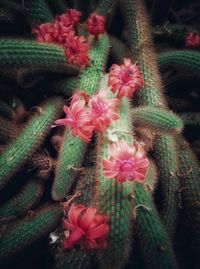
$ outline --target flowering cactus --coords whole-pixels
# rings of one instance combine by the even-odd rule
[[[39,251],[32,251],[32,255],[38,260],[40,249],[48,261],[46,268],[52,267],[56,269],[111,268],[187,269],[198,268],[199,260],[200,219],[199,214],[200,194],[199,169],[198,160],[192,151],[192,147],[198,152],[198,142],[195,147],[192,140],[186,143],[188,123],[182,120],[184,114],[176,115],[176,104],[168,107],[174,97],[182,100],[184,110],[184,91],[170,92],[170,87],[163,92],[163,83],[166,79],[175,81],[182,76],[192,76],[194,83],[199,76],[199,33],[192,24],[188,25],[183,16],[181,25],[174,21],[166,23],[166,19],[174,16],[170,10],[177,10],[171,1],[146,1],[136,0],[114,1],[107,0],[93,1],[63,1],[24,0],[26,1],[3,1],[0,5],[0,29],[4,31],[0,41],[0,195],[0,267],[4,268],[24,267],[31,268],[28,249],[33,243]],[[191,91],[187,90],[187,98],[200,99],[199,92],[191,86]],[[166,37],[170,40],[163,51],[161,44]],[[195,106],[195,116],[198,120],[199,107]],[[185,248],[192,242],[194,248]],[[25,261],[20,262],[20,258],[25,256]],[[155,47],[159,47],[158,58]],[[16,31],[19,23],[21,31]],[[151,35],[155,36],[154,43]],[[148,12],[152,18],[150,22]],[[154,27],[152,32],[151,21]]]

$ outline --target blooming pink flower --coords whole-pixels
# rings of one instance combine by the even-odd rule
[[[71,24],[70,26],[66,26],[61,20],[55,20],[54,24],[53,25],[53,30],[54,28],[53,35],[55,42],[59,43],[63,43],[63,42],[67,37],[70,31],[73,31]]]
[[[88,65],[89,63],[89,57],[88,53],[89,47],[86,40],[83,36],[75,36],[73,31],[70,31],[66,39],[65,40],[64,48],[65,50],[65,55],[69,63],[76,65],[79,65],[83,67]]]
[[[97,132],[101,132],[105,130],[105,128],[109,126],[113,120],[118,120],[119,116],[116,112],[119,99],[115,98],[107,98],[107,90],[103,89],[97,94],[92,96],[92,97],[89,102],[89,104],[91,108],[91,113],[93,117],[93,121],[92,122],[94,126],[94,128]]]
[[[105,31],[105,17],[97,14],[96,12],[93,12],[89,17],[87,20],[86,24],[86,28],[89,33],[97,37],[99,35],[104,33]]]
[[[108,79],[108,84],[111,88],[112,92],[118,92],[118,97],[131,97],[134,91],[136,91],[139,87],[143,86],[143,82],[140,71],[139,70],[136,64],[132,64],[130,59],[125,58],[124,60],[124,64],[120,65],[114,64],[111,66]]]
[[[46,23],[38,25],[32,29],[32,33],[36,36],[36,41],[40,42],[51,43],[54,41],[53,33],[54,31],[53,27],[51,23]]]
[[[71,25],[73,25],[77,24],[80,20],[80,18],[82,14],[79,10],[73,9],[68,9],[66,15],[71,23]]]
[[[97,215],[97,208],[87,208],[80,204],[76,205],[72,204],[68,212],[67,219],[64,219],[63,223],[64,227],[68,232],[63,242],[63,248],[68,249],[72,247],[76,244],[80,244],[84,247],[88,249],[97,249],[104,248],[108,245],[106,240],[108,235],[109,230],[108,221],[108,217],[105,215]]]
[[[187,34],[185,38],[185,43],[186,47],[195,48],[196,48],[200,47],[200,35],[198,33],[194,32],[191,32]]]
[[[66,118],[64,119],[59,119],[55,121],[56,126],[57,125],[61,125],[68,126],[71,130],[71,134],[74,136],[78,136],[83,140],[86,142],[89,142],[91,138],[94,128],[92,122],[92,118],[93,118],[90,111],[86,106],[86,102],[85,98],[83,99],[79,98],[84,96],[83,95],[79,93],[77,93],[73,95],[71,103],[69,107],[68,106],[64,106],[64,111],[66,114]]]
[[[109,160],[102,160],[103,175],[108,178],[114,178],[120,183],[121,183],[127,180],[132,181],[137,181],[141,182],[145,179],[145,175],[149,164],[148,159],[146,158],[144,149],[139,144],[129,145],[124,141],[120,139],[117,143],[113,143],[113,144],[109,146],[109,152],[110,156]]]

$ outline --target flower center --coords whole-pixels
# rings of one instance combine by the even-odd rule
[[[120,172],[123,176],[123,177],[127,179],[131,179],[133,177],[134,173],[134,164],[132,160],[126,160],[122,161],[122,162],[120,166]]]
[[[93,104],[92,110],[93,108],[93,111],[97,117],[99,117],[106,114],[107,110],[108,110],[108,106],[105,102],[101,101],[102,102],[99,102],[94,105]]]
[[[129,70],[125,70],[127,71],[123,72],[122,77],[123,82],[125,83],[129,82],[131,74],[132,75],[133,74],[131,70],[127,69]]]

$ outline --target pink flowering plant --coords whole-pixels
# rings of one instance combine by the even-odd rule
[[[119,97],[125,97],[130,98],[136,90],[143,86],[143,80],[141,74],[137,65],[136,64],[132,64],[130,59],[126,58],[124,60],[124,64],[119,65],[115,64],[112,65],[110,69],[108,80],[108,85],[110,86],[113,93],[117,93],[118,98]]]
[[[97,214],[97,209],[92,207],[88,207],[88,208],[81,204],[72,204],[68,210],[66,218],[65,217],[63,221],[63,225],[65,232],[65,237],[62,243],[64,250],[69,249],[78,244],[82,245],[84,248],[93,250],[96,249],[101,249],[107,247],[107,239],[109,230],[109,226],[108,224],[109,220],[108,216],[104,215]]]

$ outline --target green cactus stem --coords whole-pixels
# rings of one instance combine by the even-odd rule
[[[52,190],[52,196],[54,200],[58,200],[62,199],[66,196],[72,185],[75,177],[81,165],[85,149],[85,143],[78,137],[72,137],[69,130],[67,129],[64,137],[64,141],[60,152],[56,169],[56,173]],[[82,91],[85,91],[88,95],[92,95],[97,90],[101,75],[106,63],[109,49],[109,41],[107,35],[103,35],[91,49],[90,54],[90,59],[91,63],[89,67],[83,70],[78,83],[77,88]]]
[[[28,180],[28,181],[16,195],[6,202],[0,207],[0,221],[5,218],[21,216],[25,214],[28,210],[33,209],[39,202],[44,190],[44,182],[39,178],[37,178],[33,177],[32,179]]]
[[[172,243],[166,232],[160,219],[158,213],[152,200],[145,189],[143,184],[135,183],[134,188],[134,200],[135,204],[136,224],[136,231],[139,241],[140,246],[145,262],[146,268],[151,269],[156,268],[160,269],[179,268],[175,259],[173,250]],[[149,174],[147,174],[147,181],[149,181]]]
[[[143,106],[145,107],[140,107],[132,110],[133,123],[134,125],[144,127],[149,129],[158,133],[162,133],[177,134],[181,132],[183,128],[183,123],[181,119],[172,112],[161,108],[154,107],[148,106]]]
[[[54,269],[62,269],[66,268],[75,269],[83,269],[92,268],[92,256],[95,254],[81,248],[79,245],[75,246],[71,249],[63,251],[60,245],[55,251],[55,257],[56,261],[55,262]],[[77,197],[72,201],[78,204],[82,204],[85,206],[96,206],[93,198],[95,186],[95,176],[96,172],[93,166],[88,168],[85,168],[83,174],[78,177],[78,181],[77,186],[74,191],[74,194],[77,194]],[[92,152],[94,153],[93,149],[92,151],[88,153],[90,158],[92,154],[90,153]]]
[[[144,184],[145,191],[146,189],[150,194],[151,195],[153,194],[157,186],[158,180],[158,173],[157,168],[155,162],[151,159],[149,159],[149,165],[146,178]]]
[[[1,263],[19,252],[37,240],[46,235],[56,228],[61,221],[62,213],[60,206],[54,205],[45,205],[33,212],[32,211],[32,215],[24,217],[23,219],[17,220],[15,221],[7,227],[2,236],[0,242],[0,261]]]
[[[137,94],[139,105],[164,106],[167,104],[162,93],[162,84],[157,65],[157,61],[154,46],[152,41],[150,24],[147,12],[145,8],[144,1],[134,0],[135,1],[127,0],[122,3],[120,1],[122,11],[123,11],[126,27],[129,34],[128,37],[128,44],[132,54],[132,58],[136,61],[142,74],[144,82],[143,88],[137,92]]]
[[[56,97],[47,100],[41,107],[41,113],[36,115],[31,119],[29,123],[22,131],[16,140],[9,145],[5,151],[0,157],[0,189],[2,189],[7,183],[11,177],[11,176],[15,174],[20,167],[20,166],[24,164],[29,156],[40,146],[44,139],[50,127],[53,123],[58,117],[60,115],[63,103],[63,99]]]
[[[172,235],[176,226],[177,219],[178,199],[179,181],[177,176],[178,166],[178,162],[177,151],[175,146],[175,142],[173,138],[167,135],[162,135],[164,136],[159,137],[154,140],[154,149],[156,161],[156,164],[158,168],[158,174],[160,185],[162,198],[161,196],[161,214],[164,223],[169,233]]]
[[[66,9],[66,4],[64,0],[48,0],[47,2],[50,8],[51,11],[52,9],[52,13],[56,14],[54,15],[61,14],[65,13]]]
[[[91,254],[88,254],[83,250],[77,247],[74,247],[74,248],[70,250],[66,250],[66,254],[64,252],[58,257],[60,257],[56,262],[54,268],[55,269],[67,269],[65,268],[74,269],[85,269],[92,268],[91,265],[91,257],[90,259]],[[65,255],[63,255],[64,253]]]
[[[198,240],[200,240],[200,197],[200,168],[198,160],[195,157],[187,142],[185,142],[181,136],[177,136],[178,151],[179,159],[179,169],[177,173],[181,184],[179,191],[180,197],[180,202],[187,217],[187,220],[189,223],[196,231],[198,236]]]
[[[200,52],[187,50],[172,50],[174,51],[164,52],[160,53],[158,57],[158,63],[161,71],[165,70],[167,68],[172,68],[170,67],[176,68],[189,74],[194,76],[199,77],[200,69]]]
[[[0,69],[13,70],[17,69],[17,74],[20,75],[20,73],[33,71],[38,72],[55,72],[63,74],[77,74],[77,68],[72,66],[68,64],[64,55],[63,49],[59,46],[46,44],[37,43],[33,41],[14,39],[0,39]]]
[[[99,160],[97,162],[97,172],[98,178],[96,198],[99,204],[100,211],[109,216],[110,220],[109,226],[110,228],[108,241],[109,243],[107,248],[103,251],[99,258],[100,268],[122,268],[126,263],[130,253],[131,241],[132,234],[131,234],[134,224],[132,213],[132,201],[131,197],[133,194],[133,183],[129,182],[119,183],[113,179],[108,179],[104,177],[101,165],[102,159],[107,159],[109,155],[108,151],[108,147],[111,141],[107,140],[110,137],[104,137],[103,135],[99,136],[97,143]],[[129,144],[133,143],[129,101],[126,98],[121,100],[120,109],[120,117],[117,121],[113,121],[110,127],[108,128],[108,132],[115,134],[119,139],[123,139]]]
[[[30,24],[34,26],[35,25],[44,23],[52,21],[54,19],[52,15],[46,2],[47,1],[41,0],[26,0],[23,2],[24,4],[23,8],[24,6],[25,13],[27,16],[28,21],[29,19]]]
[[[136,103],[140,105],[149,105],[154,107],[156,106],[166,108],[166,103],[162,91],[163,88],[157,65],[155,50],[152,41],[150,25],[147,12],[143,1],[139,0],[127,0],[123,2],[122,7],[124,14],[125,23],[128,31],[130,32],[129,39],[129,46],[132,52],[135,57],[143,76],[144,84],[143,88],[138,91]],[[178,207],[177,206],[177,198],[175,194],[177,190],[178,183],[174,182],[178,179],[173,175],[172,180],[161,180],[161,188],[166,195],[163,204],[167,207],[163,207],[162,215],[164,219],[164,225],[171,236],[173,236],[176,228]],[[173,138],[169,135],[168,136],[160,137],[160,148],[158,147],[154,150],[158,160],[162,158],[167,160],[171,156],[175,157],[175,143]],[[169,162],[172,163],[173,171],[175,170],[176,160],[169,159]],[[168,172],[170,172],[170,166],[163,165]],[[169,150],[167,140],[170,144],[170,148]],[[169,189],[172,194],[168,193]],[[171,155],[170,149],[173,153]],[[162,151],[159,149],[162,148]]]

